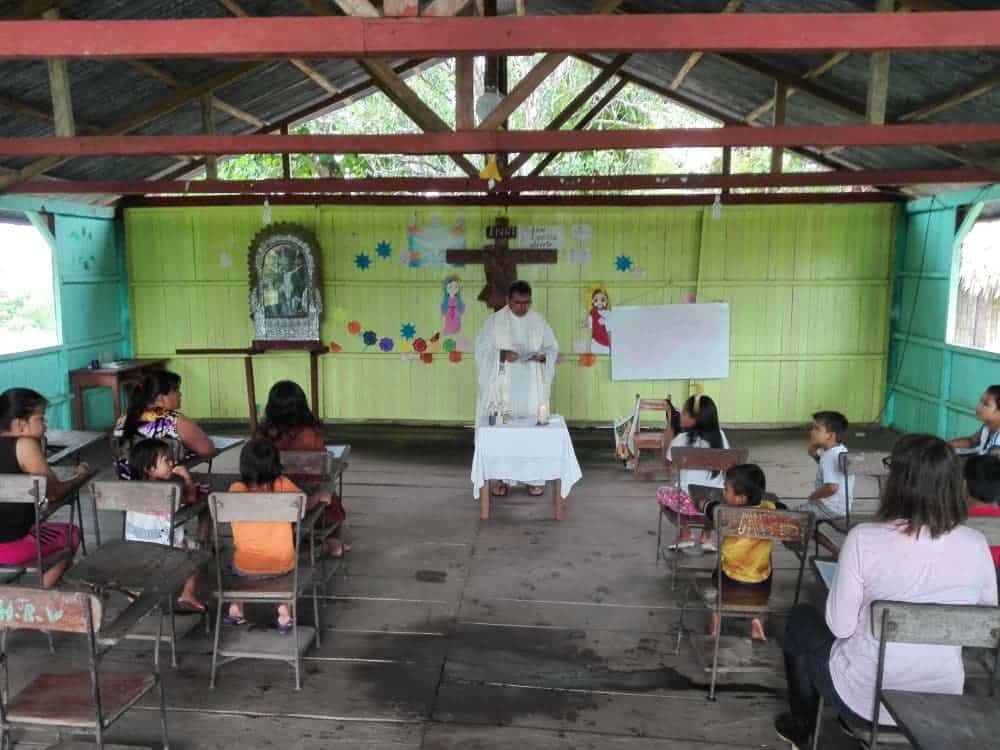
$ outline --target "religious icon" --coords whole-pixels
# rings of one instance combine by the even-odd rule
[[[462,282],[460,277],[454,273],[446,277],[444,281],[444,292],[441,307],[441,313],[444,318],[443,334],[447,336],[461,333],[461,318],[465,311],[465,305],[461,293]]]
[[[610,354],[609,314],[611,306],[609,293],[604,285],[597,285],[588,289],[588,302],[590,310],[582,325],[591,331],[590,352],[594,354]]]
[[[250,307],[255,326],[255,344],[267,348],[297,348],[319,342],[319,322],[322,309],[318,269],[319,245],[314,235],[305,228],[289,224],[272,224],[256,235],[250,245]]]

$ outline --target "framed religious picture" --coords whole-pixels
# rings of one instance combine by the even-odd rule
[[[313,349],[320,346],[320,322],[322,307],[320,266],[321,251],[318,241],[311,231],[298,225],[278,223],[267,227],[258,233],[251,242],[249,253],[250,293],[250,308],[255,330],[254,349]]]

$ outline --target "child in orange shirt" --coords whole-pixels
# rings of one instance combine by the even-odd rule
[[[771,557],[773,542],[766,540],[738,537],[725,537],[722,541],[722,581],[718,582],[720,593],[723,585],[770,591],[772,571]],[[731,468],[726,472],[724,488],[723,503],[728,506],[743,506],[774,510],[778,507],[776,502],[766,494],[766,477],[757,464],[741,464]],[[758,617],[751,620],[751,638],[761,642],[766,640],[762,621]],[[710,520],[713,516],[714,509],[721,501],[715,500],[706,503],[701,509]],[[720,624],[713,609],[712,614],[712,635],[716,636]]]
[[[295,566],[294,524],[283,522],[236,522],[231,524],[235,550],[232,568],[235,575],[264,579],[277,578],[292,572]],[[241,451],[240,462],[241,481],[230,486],[229,492],[300,493],[300,489],[287,477],[283,475],[279,451],[271,441],[260,437],[247,442]],[[286,603],[278,606],[277,630],[283,635],[292,632],[290,608]],[[247,622],[244,616],[242,602],[233,601],[224,622],[233,625],[241,625]],[[306,509],[329,503],[329,494],[321,493],[309,498]]]

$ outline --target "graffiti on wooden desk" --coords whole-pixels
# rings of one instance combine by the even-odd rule
[[[806,521],[779,512],[757,509],[737,509],[721,508],[719,522],[721,533],[737,536],[784,541],[791,541],[803,538]]]
[[[86,608],[88,601],[99,610],[99,604],[90,597],[81,594],[13,588],[8,588],[3,592],[7,595],[0,597],[0,628],[11,627],[18,629],[36,629],[66,632],[85,632],[87,625]],[[99,611],[94,611],[93,616],[99,621]]]

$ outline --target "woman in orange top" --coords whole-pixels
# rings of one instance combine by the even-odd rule
[[[758,589],[770,592],[772,571],[771,554],[773,545],[772,541],[740,537],[725,537],[722,541],[722,575],[723,581],[719,582],[720,593],[723,584],[728,587],[734,586],[746,589]],[[771,498],[766,496],[766,477],[757,464],[742,464],[730,468],[726,473],[724,488],[723,503],[728,506],[744,506],[775,510],[778,506]],[[758,617],[751,620],[751,636],[753,640],[766,641],[762,622]],[[710,520],[719,501],[707,501],[702,510]],[[716,635],[720,626],[716,612],[712,610],[712,636]]]
[[[235,575],[263,579],[276,578],[290,573],[295,567],[294,525],[286,522],[239,522],[231,524],[235,553],[232,567]],[[245,444],[241,452],[240,461],[241,481],[230,486],[229,492],[297,493],[302,491],[289,479],[283,475],[279,451],[271,441],[256,437]],[[293,630],[289,605],[283,604],[278,607],[277,630],[285,635]],[[246,624],[241,602],[233,601],[224,622],[233,625]],[[329,494],[320,494],[307,501],[307,511],[318,504],[329,504]]]
[[[262,424],[258,428],[257,436],[271,440],[280,451],[322,452],[326,450],[322,425],[309,408],[305,393],[297,383],[286,380],[275,383],[270,390]],[[344,523],[346,512],[339,497],[335,493],[331,493],[330,503],[322,521],[327,525],[340,524],[335,532],[324,541],[331,557],[341,558],[343,553],[351,549],[351,545],[344,540]]]

